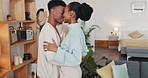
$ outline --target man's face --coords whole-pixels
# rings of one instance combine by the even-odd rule
[[[62,6],[58,6],[54,8],[54,16],[53,16],[56,22],[58,23],[62,23],[63,22],[63,18],[64,8],[66,8]]]

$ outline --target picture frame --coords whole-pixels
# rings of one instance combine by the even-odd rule
[[[133,2],[132,1],[131,6],[132,13],[145,13],[146,11],[145,12],[146,8],[146,2]]]

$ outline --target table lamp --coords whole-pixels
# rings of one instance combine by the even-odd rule
[[[118,27],[114,27],[113,32],[114,30],[115,36],[118,36],[119,28]]]

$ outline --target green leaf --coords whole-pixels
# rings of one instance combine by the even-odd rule
[[[93,52],[92,48],[89,48],[89,52],[87,54],[85,58],[85,62],[87,62],[92,59],[93,59],[92,54],[93,56]]]

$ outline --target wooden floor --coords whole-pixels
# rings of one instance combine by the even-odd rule
[[[127,55],[126,57],[126,55],[121,55],[119,51],[116,50],[118,49],[114,49],[102,48],[95,48],[95,52],[94,52],[93,56],[95,60],[95,62],[96,62],[102,58],[104,56],[110,60],[126,60]],[[135,61],[144,62],[142,61],[148,62],[148,58],[137,58],[133,57],[128,60],[130,61]],[[102,61],[101,63],[103,63]]]

